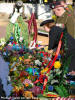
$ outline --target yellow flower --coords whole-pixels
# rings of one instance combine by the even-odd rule
[[[56,15],[54,15],[53,14],[52,19],[54,19],[55,22],[56,20]]]
[[[30,77],[29,75],[27,79],[30,79]]]
[[[49,0],[44,0],[45,3],[49,2],[47,1]]]
[[[24,91],[24,86],[20,86],[19,89],[20,90]]]
[[[13,70],[13,68],[11,68],[10,71],[11,73]]]
[[[19,60],[22,61],[22,57],[19,57]]]
[[[48,67],[44,69],[41,71],[41,75],[42,74],[48,71]]]
[[[54,64],[54,68],[56,68],[56,69],[61,67],[61,65],[60,61],[56,61]]]
[[[22,93],[24,91],[24,87],[22,86],[23,87],[19,86],[21,87],[16,86],[13,88],[13,92],[14,92],[18,93],[21,89]]]
[[[73,9],[72,5],[68,5],[68,8],[73,11]]]
[[[13,57],[12,60],[15,61],[18,59],[15,57]]]
[[[48,52],[48,46],[47,46],[44,48],[45,52]]]
[[[33,95],[31,91],[24,91],[23,95],[24,97],[29,99],[33,98]]]
[[[3,47],[1,45],[0,49],[1,51]]]

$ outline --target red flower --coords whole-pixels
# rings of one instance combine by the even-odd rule
[[[11,43],[16,45],[18,43],[14,41]]]
[[[20,76],[21,77],[30,75],[25,71],[21,71]]]
[[[43,83],[45,78],[47,78],[46,75],[40,75],[39,80],[40,83]]]

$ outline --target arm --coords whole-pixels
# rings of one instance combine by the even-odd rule
[[[67,30],[68,33],[74,38],[75,38],[74,34],[75,36],[75,20],[74,15],[72,11],[71,12],[67,12],[67,10],[63,15],[63,16],[57,18],[57,22],[56,22],[58,25],[61,24],[61,26],[64,26]],[[63,28],[64,27],[62,27],[62,28]]]
[[[50,31],[49,34],[49,43],[48,50],[50,50],[55,48],[59,45],[58,44],[60,37],[61,33],[63,30],[63,29],[56,26],[53,26]]]
[[[69,14],[67,18],[66,29],[67,27],[67,31],[74,39],[75,37],[75,19],[73,15],[71,14]]]

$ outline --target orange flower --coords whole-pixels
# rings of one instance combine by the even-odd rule
[[[11,68],[10,71],[11,73],[13,70],[13,68]]]
[[[19,89],[16,85],[13,89],[13,91],[17,93],[18,91],[19,93]]]
[[[16,86],[13,88],[13,92],[19,93],[19,91],[23,92],[24,90],[24,86],[21,87],[20,85],[20,87]]]
[[[30,59],[24,59],[24,64],[28,64],[32,61]]]
[[[23,95],[24,97],[29,99],[33,98],[33,95],[31,91],[24,91]]]
[[[25,86],[28,87],[30,85],[27,83],[25,83]]]
[[[41,71],[41,75],[42,74],[48,71],[48,67],[46,68],[45,68]]]

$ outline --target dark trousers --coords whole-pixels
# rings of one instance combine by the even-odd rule
[[[5,93],[3,89],[2,80],[0,78],[0,100],[1,100],[1,97],[5,97],[6,96]]]
[[[67,43],[68,49],[66,55],[67,57],[66,58],[70,57],[71,55],[71,62],[69,67],[69,71],[73,71],[71,70],[75,71],[75,39],[73,39],[68,33],[67,36]]]

